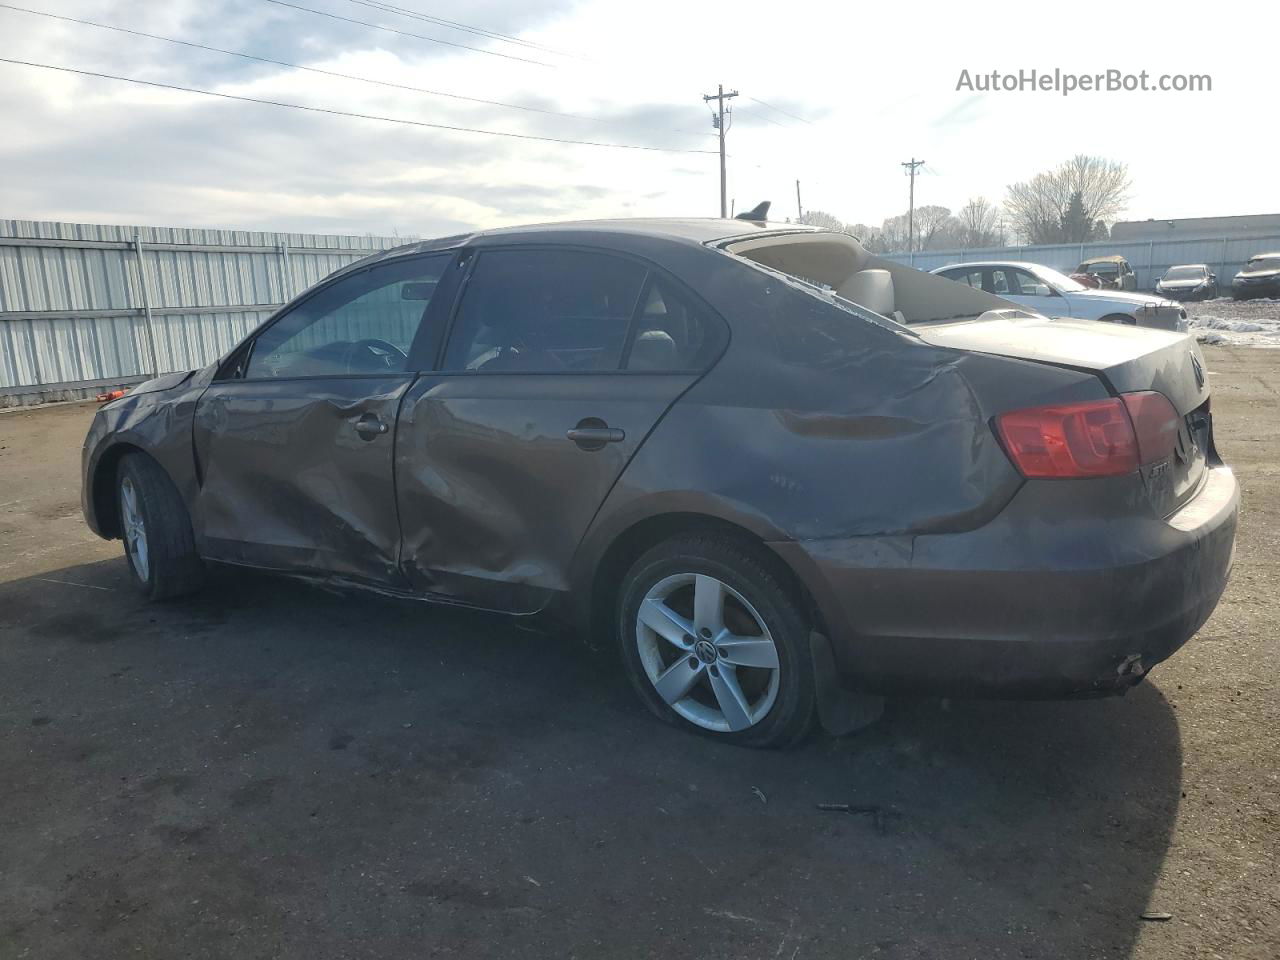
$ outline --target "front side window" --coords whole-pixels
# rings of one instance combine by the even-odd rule
[[[1026,270],[1014,270],[1010,271],[1013,288],[1012,292],[1016,295],[1027,296],[1050,296],[1053,291],[1041,280]]]
[[[410,347],[450,258],[449,254],[415,258],[378,265],[337,282],[297,306],[261,334],[252,348],[246,375],[250,379],[275,379],[326,376],[350,376],[406,371]]]
[[[619,369],[627,332],[647,275],[646,268],[627,259],[575,250],[525,249],[481,251],[457,312],[445,357],[445,371],[528,373],[605,371]]]

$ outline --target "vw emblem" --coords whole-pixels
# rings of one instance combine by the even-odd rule
[[[704,639],[698,641],[694,646],[693,651],[698,660],[705,664],[710,664],[715,662],[717,658],[717,651],[715,645],[710,641]]]
[[[1202,389],[1205,381],[1205,372],[1202,363],[1193,351],[1191,354],[1191,361],[1197,389]]]

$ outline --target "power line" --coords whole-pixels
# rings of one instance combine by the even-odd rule
[[[186,40],[158,35],[123,27],[62,15],[30,9],[0,2],[0,8],[73,23],[244,59],[328,76],[423,94],[559,117],[602,123],[610,123],[604,119],[505,102],[428,89],[308,66],[217,47]]]
[[[747,108],[738,108],[738,113],[743,113],[772,125],[786,129],[790,126],[782,123],[758,111],[754,111]]]
[[[303,6],[282,0],[266,0],[266,2],[327,18],[380,30],[398,35],[476,52],[502,58],[545,67],[554,67],[554,65],[513,55],[485,49],[438,38],[430,37],[375,23]]]
[[[146,86],[263,105],[294,109],[323,114],[456,132],[553,143],[655,152],[714,155],[715,151],[581,140],[459,126],[377,115],[257,98],[68,67],[0,57],[0,62],[85,76],[127,82]]]
[[[802,122],[806,124],[811,124],[811,121],[770,104],[766,102],[753,97],[746,97],[751,101],[792,119]]]
[[[561,56],[580,58],[577,55],[558,50],[549,46],[498,32],[432,15],[378,0],[347,0],[347,2],[392,13],[479,36],[540,50]]]

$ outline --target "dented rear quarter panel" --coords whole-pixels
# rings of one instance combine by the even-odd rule
[[[729,322],[733,338],[721,361],[684,394],[656,427],[609,494],[583,544],[575,567],[585,584],[614,539],[635,524],[664,513],[703,514],[733,523],[768,542],[865,538],[869,558],[881,550],[908,551],[914,535],[973,529],[987,522],[1008,503],[1024,482],[1002,450],[989,422],[994,415],[1032,403],[1066,402],[1107,396],[1105,385],[1092,373],[934,346],[907,331],[868,319],[780,277],[716,253],[693,284]]]

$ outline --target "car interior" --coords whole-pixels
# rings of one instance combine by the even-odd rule
[[[850,235],[827,233],[777,233],[731,241],[722,246],[727,252],[820,287],[885,318],[909,325],[976,317],[990,310],[1008,309],[1014,305],[991,294],[918,269],[871,255]]]

